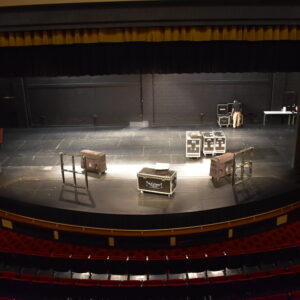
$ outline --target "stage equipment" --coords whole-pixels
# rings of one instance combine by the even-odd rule
[[[234,154],[232,153],[226,153],[211,159],[210,174],[212,178],[212,180],[217,180],[217,181],[221,178],[226,176],[232,174],[233,163],[234,159]]]
[[[217,122],[219,127],[223,127],[224,126],[228,127],[232,124],[231,121],[231,116],[229,115],[227,116],[217,116]]]
[[[233,167],[232,176],[232,185],[238,184],[252,177],[252,166],[253,164],[251,158],[253,156],[253,152],[254,148],[252,147],[248,147],[234,153]],[[238,171],[240,171],[239,173],[238,175]]]
[[[229,112],[228,111],[228,104],[217,104],[217,113],[218,117],[220,115],[227,116]]]
[[[98,152],[90,150],[84,150],[80,151],[81,155],[82,155],[81,166],[82,168],[89,172],[101,173],[105,173],[107,169],[106,164],[106,157],[105,153],[101,152]],[[86,160],[86,162],[84,162],[84,161],[84,156]]]
[[[215,137],[213,132],[202,132],[203,142],[203,154],[206,156],[208,154],[214,155],[215,153]]]
[[[202,139],[200,131],[186,131],[186,158],[199,158],[201,157]]]
[[[177,175],[176,171],[165,169],[167,170],[159,170],[152,168],[144,168],[137,174],[138,182],[137,189],[142,192],[149,192],[168,195],[170,197],[174,192],[176,187],[177,181]]]
[[[233,125],[232,110],[233,103],[229,103],[225,104],[217,104],[217,123],[219,127],[223,127],[224,126],[228,127]],[[243,120],[241,120],[241,125],[243,124]]]
[[[88,189],[88,182],[87,171],[86,167],[82,168],[84,169],[83,173],[81,172],[77,172],[75,166],[75,157],[79,157],[81,160],[81,165],[84,165],[84,167],[86,163],[86,159],[84,155],[80,154],[76,154],[60,152],[61,171],[62,175],[63,184],[67,184],[65,181],[65,172],[69,172],[73,173],[73,184],[68,184],[78,188],[84,188]],[[66,169],[64,167],[64,156],[68,156],[71,157],[72,161],[72,170]],[[85,177],[85,182],[86,186],[85,187],[81,186],[78,186],[77,183],[76,174],[84,175]]]
[[[229,127],[230,125],[231,117],[232,103],[229,111],[229,104],[217,104],[217,123],[219,127],[223,127],[224,126]]]
[[[226,137],[223,131],[215,131],[213,132],[215,139],[215,141],[214,154],[221,154],[226,153]]]

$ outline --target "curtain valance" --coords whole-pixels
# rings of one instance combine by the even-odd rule
[[[0,32],[0,47],[56,45],[84,44],[95,43],[112,43],[135,42],[174,42],[178,41],[182,42],[187,41],[195,42],[222,41],[279,41],[283,40],[288,41],[293,41],[300,40],[300,26],[287,26],[210,26],[188,27],[171,27],[149,28],[127,28],[117,29],[113,28],[105,29],[90,29],[50,30],[15,32]]]

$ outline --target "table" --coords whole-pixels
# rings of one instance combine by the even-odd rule
[[[296,116],[297,116],[297,112],[287,111],[264,111],[263,126],[265,126],[266,116],[273,115],[284,115],[288,116],[288,125],[294,125],[294,121]]]

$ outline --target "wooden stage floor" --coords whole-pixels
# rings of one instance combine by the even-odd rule
[[[251,201],[258,201],[286,190],[294,189],[299,179],[290,168],[292,153],[292,146],[295,129],[282,125],[263,127],[254,125],[238,129],[222,128],[227,138],[227,152],[234,152],[248,146],[254,146],[253,167],[253,177],[245,182],[232,187],[228,180],[222,179],[216,185],[209,176],[210,156],[197,159],[185,159],[185,130],[211,131],[220,129],[216,126],[198,126],[186,127],[162,127],[144,128],[122,127],[98,127],[92,128],[82,127],[60,128],[10,129],[4,131],[4,142],[0,149],[0,163],[2,170],[0,177],[0,196],[11,201],[18,201],[63,209],[94,213],[138,215],[166,214],[192,212],[232,206]],[[103,175],[89,173],[89,190],[75,188],[69,185],[62,185],[59,152],[79,153],[83,148],[107,153],[107,172]],[[137,189],[137,172],[144,167],[153,167],[157,162],[170,164],[170,169],[177,171],[177,187],[175,192],[170,198],[164,195],[149,193],[140,194]],[[67,182],[73,183],[72,173],[67,173]],[[84,176],[78,175],[79,184],[84,185]],[[79,160],[77,164],[80,171]],[[71,165],[71,161],[65,163]]]

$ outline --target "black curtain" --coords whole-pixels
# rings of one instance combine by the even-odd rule
[[[0,77],[19,76],[64,76],[114,74],[159,73],[242,72],[300,72],[300,41],[273,41],[271,42],[175,42],[153,43],[112,43],[26,47],[6,47],[0,48]]]

